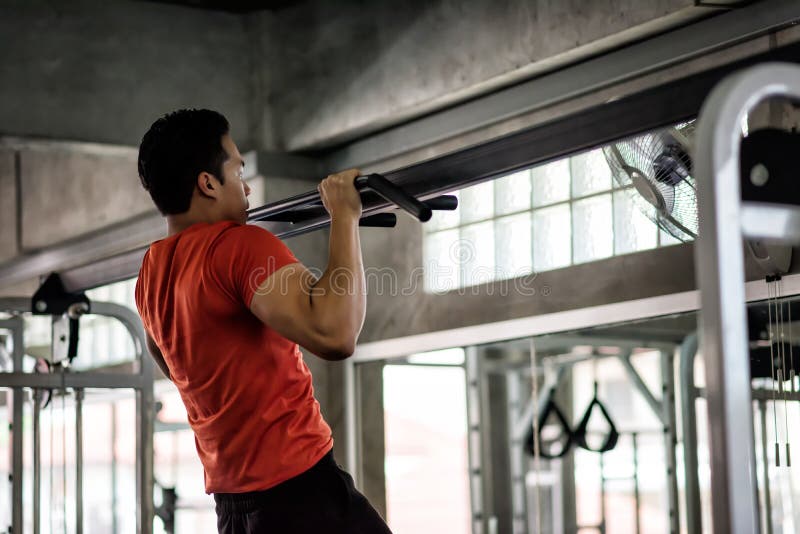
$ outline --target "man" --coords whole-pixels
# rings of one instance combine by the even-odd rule
[[[327,360],[342,360],[352,354],[365,317],[365,285],[358,229],[362,203],[353,182],[359,171],[351,170],[329,176],[317,187],[331,219],[328,267],[317,280],[278,238],[262,228],[246,225],[249,188],[242,178],[244,163],[223,116],[211,110],[180,110],[157,120],[141,140],[138,165],[141,182],[168,223],[168,237],[153,243],[145,255],[136,288],[136,301],[147,335],[148,347],[163,373],[175,383],[183,399],[204,471],[206,492],[215,494],[219,533],[389,533],[388,527],[333,459],[331,430],[322,417],[313,393],[312,380],[297,344]]]

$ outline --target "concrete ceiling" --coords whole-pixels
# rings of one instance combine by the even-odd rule
[[[217,11],[222,11],[234,13],[246,13],[265,10],[276,11],[300,3],[304,0],[141,0],[144,1],[180,5],[199,9]]]

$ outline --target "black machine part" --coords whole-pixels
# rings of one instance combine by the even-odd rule
[[[67,291],[58,273],[51,273],[33,295],[31,305],[33,315],[49,315],[53,317],[53,328],[52,335],[53,352],[52,357],[53,363],[63,362],[70,363],[77,355],[79,336],[79,319],[81,315],[90,312],[91,308],[89,298],[83,292],[73,293]]]
[[[800,132],[771,128],[752,131],[742,140],[740,151],[741,196],[743,201],[748,201],[800,205],[800,197],[796,194],[798,170],[793,157],[786,156],[800,153]]]
[[[607,452],[615,448],[619,438],[619,433],[610,415],[598,397],[598,384],[594,381],[594,395],[585,412],[578,426],[574,432],[574,439],[577,445],[589,451],[602,453]],[[587,434],[588,426],[592,413],[595,408],[599,409],[609,428],[601,446],[597,448],[592,447],[587,440]]]

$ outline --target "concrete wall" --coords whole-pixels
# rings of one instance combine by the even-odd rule
[[[13,0],[0,3],[0,103],[0,135],[9,135],[136,145],[147,128],[158,116],[175,109],[189,107],[208,107],[222,111],[230,119],[239,138],[249,139],[251,130],[248,38],[242,16],[144,2],[102,2],[87,0],[64,2],[40,0]]]

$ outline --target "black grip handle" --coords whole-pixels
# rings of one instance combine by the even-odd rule
[[[377,227],[390,228],[396,226],[397,218],[394,213],[377,213],[360,219],[359,226],[366,227]]]
[[[458,197],[451,195],[444,195],[436,197],[424,201],[425,204],[433,210],[443,210],[452,211],[458,208]]]
[[[431,219],[432,213],[431,208],[407,193],[402,189],[388,180],[380,174],[372,174],[365,176],[360,176],[355,179],[355,185],[358,190],[369,188],[385,199],[395,204],[409,213],[421,222],[425,222]]]

